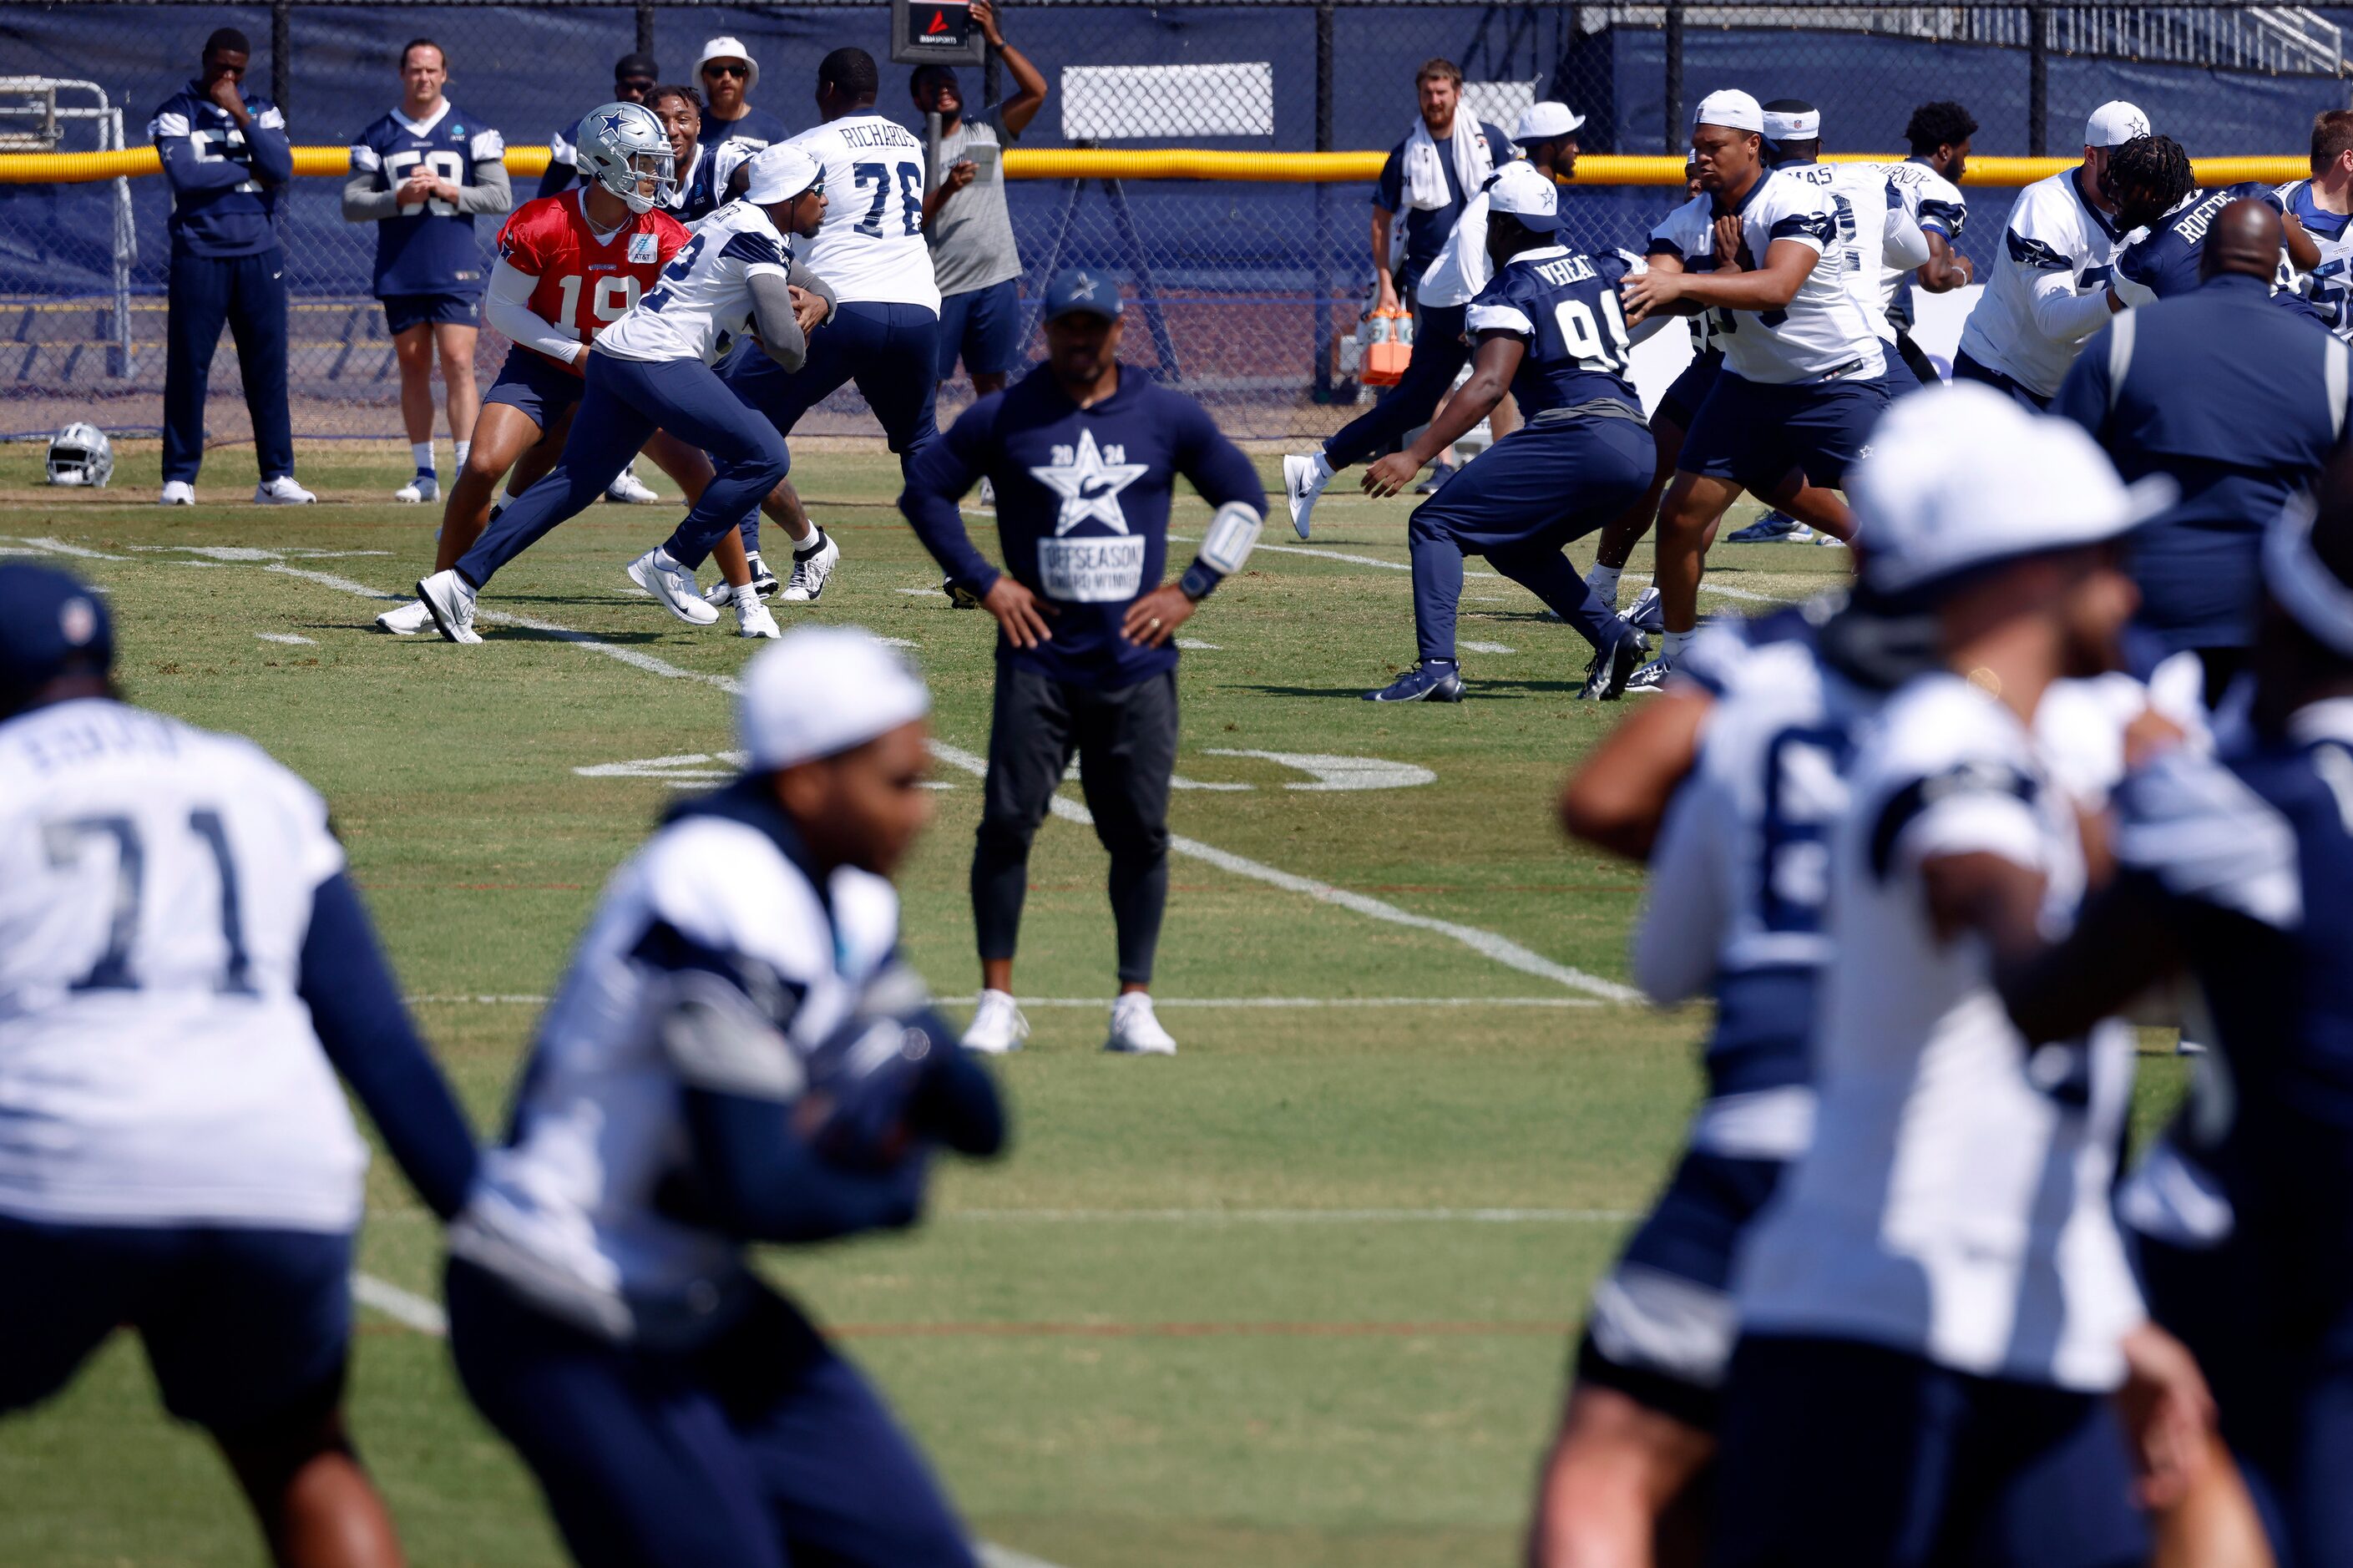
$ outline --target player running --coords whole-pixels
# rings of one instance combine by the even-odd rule
[[[1659,516],[1656,574],[1665,628],[1660,656],[1632,675],[1628,690],[1656,691],[1694,635],[1705,551],[1719,519],[1745,488],[1843,539],[1851,531],[1850,513],[1832,490],[1860,455],[1886,401],[1885,355],[1868,312],[1845,280],[1851,255],[1839,242],[1839,213],[1831,193],[1797,170],[1768,170],[1763,160],[1765,110],[1746,92],[1724,90],[1707,96],[1695,116],[1693,141],[1706,196],[1686,205],[1652,234],[1648,271],[1630,277],[1622,288],[1630,326],[1661,312],[1714,310],[1726,358],[1685,438]]]
[[[2004,1017],[1992,979],[1999,958],[2040,947],[2042,922],[2063,920],[2086,884],[2086,856],[2075,804],[2054,784],[2032,727],[2053,683],[2111,668],[2133,597],[2114,544],[2164,499],[2125,485],[2080,429],[2028,413],[1991,388],[1958,385],[1918,394],[1892,409],[1854,477],[1865,589],[1927,618],[1931,666],[1889,695],[1846,769],[1850,799],[1814,871],[1827,879],[1831,948],[1810,1055],[1817,1099],[1812,1136],[1742,1245],[1734,1290],[1741,1330],[1724,1397],[1711,1563],[1728,1568],[1813,1562],[1900,1564],[2000,1560],[2038,1563],[2138,1563],[2149,1550],[2111,1395],[2126,1387],[2138,1454],[2158,1490],[2177,1486],[2211,1408],[2195,1368],[2175,1342],[2147,1322],[2110,1208],[2113,1169],[2132,1088],[2131,1031],[2112,1020],[2065,1044],[2034,1049]]]
[[[2044,409],[2084,341],[2124,307],[2111,282],[2115,260],[2131,237],[2104,179],[2112,151],[2150,132],[2148,118],[2131,103],[2116,100],[2095,110],[2085,125],[2083,163],[2027,186],[2013,205],[2000,258],[1964,327],[1954,363],[1954,376],[1993,385],[2037,412]]]
[[[471,450],[448,500],[437,544],[436,572],[448,570],[473,546],[494,514],[490,500],[500,481],[543,445],[554,451],[510,492],[522,490],[545,474],[562,447],[584,386],[582,363],[596,331],[626,313],[689,238],[686,228],[657,209],[670,183],[671,156],[659,122],[643,107],[616,102],[590,112],[575,130],[574,146],[589,182],[575,191],[526,203],[501,228],[487,310],[490,323],[514,345],[484,402]],[[716,549],[743,637],[775,637],[778,628],[754,591],[739,547],[723,539]],[[702,453],[658,431],[646,448],[683,489],[691,507],[712,475]],[[403,637],[431,629],[430,613],[420,598],[376,617],[378,628]]]
[[[368,1153],[335,1079],[341,1072],[428,1208],[446,1220],[464,1204],[478,1156],[463,1116],[412,1026],[318,794],[249,742],[124,704],[109,678],[114,645],[102,598],[47,567],[0,563],[0,1414],[26,1408],[57,1394],[119,1326],[136,1330],[166,1410],[211,1435],[253,1508],[272,1559],[280,1563],[392,1568],[402,1560],[387,1510],[362,1468],[341,1415],[351,1324],[350,1284]]]
[[[504,1146],[487,1154],[478,1194],[452,1231],[447,1281],[452,1352],[469,1395],[530,1466],[576,1562],[658,1565],[825,1563],[887,1568],[974,1568],[972,1547],[921,1457],[857,1370],[752,1265],[750,1243],[807,1243],[913,1225],[934,1151],[992,1156],[1004,1142],[1003,1118],[989,1078],[924,1003],[922,983],[899,964],[900,898],[889,879],[930,815],[923,681],[863,631],[802,627],[747,665],[738,718],[747,770],[731,786],[683,804],[610,881],[533,1047]]]
[[[486,286],[473,222],[477,214],[506,214],[513,205],[501,133],[458,110],[443,94],[448,73],[444,50],[429,38],[408,42],[400,55],[403,103],[371,124],[351,147],[341,210],[345,221],[376,223],[374,291],[382,302],[398,363],[403,418],[417,469],[411,481],[395,492],[395,500],[416,504],[439,498],[432,437],[431,370],[438,350],[457,466],[464,467],[479,404],[472,368],[480,299]]]
[[[773,146],[754,157],[747,194],[712,215],[661,270],[658,283],[581,353],[585,388],[556,470],[517,500],[453,567],[434,573],[417,587],[442,637],[454,642],[480,642],[472,624],[477,595],[496,571],[547,531],[593,503],[611,477],[658,427],[709,451],[719,468],[673,538],[683,555],[659,546],[631,563],[628,575],[681,621],[707,626],[718,614],[696,591],[693,572],[740,516],[781,478],[786,463],[782,438],[725,387],[709,367],[723,338],[754,329],[762,351],[787,368],[799,368],[808,342],[797,311],[820,319],[826,303],[818,280],[794,261],[786,234],[811,235],[824,216],[826,199],[820,171],[804,153]]]
[[[807,410],[847,383],[854,381],[908,475],[923,448],[938,438],[934,416],[940,297],[922,223],[925,182],[923,141],[872,110],[880,82],[874,60],[862,49],[845,47],[828,53],[818,66],[816,96],[822,124],[785,142],[816,161],[835,200],[824,225],[806,249],[808,267],[830,283],[840,302],[822,336],[811,341],[807,363],[792,374],[765,355],[740,350],[722,370],[728,385],[787,437]],[[788,492],[777,497],[795,515],[794,566],[784,598],[815,598],[840,558],[839,548]],[[757,510],[747,508],[742,524],[745,549],[756,555],[760,542]],[[669,543],[673,553],[690,544],[681,532]]]
[[[1630,259],[1572,252],[1559,242],[1556,182],[1530,164],[1512,163],[1488,182],[1485,247],[1495,274],[1467,308],[1466,328],[1476,344],[1470,380],[1412,444],[1371,464],[1362,484],[1368,496],[1396,495],[1410,485],[1424,465],[1512,394],[1526,421],[1415,510],[1409,525],[1419,658],[1416,667],[1365,698],[1379,702],[1462,700],[1455,636],[1465,555],[1480,554],[1578,630],[1595,652],[1580,699],[1614,701],[1647,648],[1641,635],[1599,602],[1562,551],[1618,515],[1650,482],[1656,454],[1627,373],[1630,348],[1616,291]]]

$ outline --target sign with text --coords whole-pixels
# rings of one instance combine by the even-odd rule
[[[980,64],[985,60],[986,39],[972,19],[968,0],[892,0],[892,61],[901,64]]]

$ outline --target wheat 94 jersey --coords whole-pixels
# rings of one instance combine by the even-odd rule
[[[765,272],[787,278],[793,255],[791,240],[779,231],[763,209],[739,198],[710,214],[661,269],[654,288],[595,339],[596,351],[635,361],[696,359],[713,363],[728,340],[743,331],[754,311],[748,279]]]
[[[824,223],[803,254],[806,265],[833,287],[840,302],[910,303],[938,312],[940,295],[923,226],[925,149],[921,139],[893,121],[871,113],[850,115],[821,124],[792,139],[789,144],[809,154],[821,168],[829,204]]]
[[[2015,204],[1990,275],[1965,325],[1958,349],[1979,364],[2010,378],[2041,399],[2057,392],[2084,340],[2110,320],[2105,311],[2083,310],[2075,334],[2052,336],[2035,320],[2038,291],[2074,300],[2107,289],[2116,258],[2137,232],[2121,229],[2083,198],[2073,168],[2026,186]]]
[[[93,699],[45,706],[0,723],[0,1214],[58,1223],[143,1226],[195,1223],[341,1233],[358,1224],[366,1153],[297,988],[314,890],[344,865],[320,796],[251,743],[113,701]]]
[[[1956,246],[1967,222],[1967,199],[1958,187],[1917,159],[1874,166],[1884,174],[1889,190],[1921,231],[1941,236],[1948,246]],[[1883,266],[1881,269],[1881,314],[1893,308],[1910,269]]]
[[[1753,185],[1736,208],[1744,233],[1738,264],[1750,268],[1759,266],[1775,240],[1796,240],[1817,252],[1820,259],[1788,307],[1760,312],[1715,310],[1710,312],[1715,344],[1725,352],[1726,368],[1748,382],[1763,384],[1801,384],[1838,374],[1866,380],[1881,375],[1884,363],[1874,330],[1848,283],[1851,250],[1840,243],[1839,211],[1826,180],[1804,177],[1814,165],[1769,170]],[[1689,258],[1714,255],[1713,225],[1717,213],[1715,196],[1703,194],[1669,216],[1650,237],[1649,254],[1683,258],[1688,270],[1701,270]]]
[[[598,331],[627,313],[690,237],[683,225],[659,210],[634,215],[617,229],[600,237],[588,220],[584,208],[585,186],[526,203],[507,219],[497,238],[500,258],[537,280],[527,301],[530,312],[582,342],[593,341]]]
[[[2297,180],[2279,185],[2275,191],[2287,210],[2298,219],[2320,251],[2321,262],[2312,272],[2299,274],[2284,259],[2280,284],[2304,296],[2337,337],[2353,342],[2353,216],[2331,212],[2315,201],[2311,180]]]
[[[1488,283],[1466,310],[1466,331],[1473,336],[1496,331],[1522,339],[1527,346],[1511,386],[1524,417],[1599,398],[1614,399],[1640,410],[1640,399],[1627,377],[1631,349],[1616,287],[1629,273],[1631,258],[1622,254],[1587,255],[1556,245],[1520,252]]]
[[[681,1100],[681,1071],[658,1033],[670,974],[706,955],[756,973],[789,998],[769,1011],[790,1013],[784,1048],[808,1049],[850,1016],[866,987],[893,957],[898,931],[898,896],[886,879],[843,867],[818,884],[805,851],[755,780],[688,804],[613,876],[540,1029],[520,1087],[505,1146],[489,1153],[470,1203],[449,1234],[452,1252],[496,1274],[540,1309],[608,1339],[656,1342],[686,1341],[739,1300],[751,1283],[737,1239],[686,1215],[670,1195],[691,1169],[691,1142]],[[765,1065],[769,1079],[783,1079],[790,1066],[780,1058]]]
[[[1827,969],[1814,1051],[1815,1135],[1752,1236],[1737,1288],[1744,1328],[1767,1334],[1857,1341],[1908,1352],[1961,1373],[2085,1392],[2113,1390],[2123,1375],[2119,1338],[2145,1316],[2112,1216],[2110,1186],[2133,1075],[2131,1034],[2111,1020],[2083,1039],[2029,1049],[2002,1008],[1982,939],[1941,940],[1932,925],[1919,868],[1936,857],[1989,852],[2044,875],[2044,923],[2062,928],[2082,896],[2085,869],[2073,804],[2047,780],[2031,735],[2006,707],[1957,676],[1937,672],[1901,688],[1861,740],[1850,773],[1850,807],[1831,837],[1829,929],[1839,961]]]

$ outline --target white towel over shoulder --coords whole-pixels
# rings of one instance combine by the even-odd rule
[[[1405,148],[1402,174],[1404,206],[1415,210],[1432,210],[1447,206],[1452,199],[1440,150],[1424,122],[1416,120]],[[1466,195],[1478,190],[1494,168],[1494,153],[1477,118],[1466,114],[1458,118],[1449,145],[1460,187]]]

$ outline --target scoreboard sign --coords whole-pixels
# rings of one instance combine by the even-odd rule
[[[982,64],[986,59],[986,39],[972,19],[968,0],[892,0],[892,60],[899,64]]]

